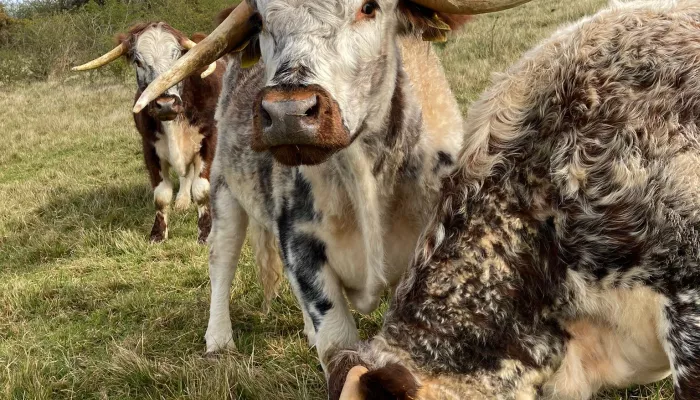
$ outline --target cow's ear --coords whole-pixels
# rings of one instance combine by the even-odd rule
[[[398,10],[400,23],[399,28],[399,33],[406,35],[420,35],[425,41],[445,42],[449,33],[462,27],[470,18],[470,16],[442,13],[406,0],[401,0],[398,6]]]
[[[118,33],[114,38],[115,44],[117,45],[121,44],[125,43],[124,44],[128,42],[128,35],[124,33]]]
[[[191,37],[191,40],[196,43],[198,43],[200,42],[207,37],[207,34],[199,32],[195,32]]]
[[[329,374],[328,379],[328,384],[329,400],[339,400],[344,391],[348,378],[359,380],[359,376],[353,377],[349,375],[352,370],[360,368],[367,371],[361,358],[357,352],[349,350],[343,351],[331,358],[328,367]],[[344,397],[348,397],[346,392]]]
[[[116,45],[118,45],[122,44],[126,46],[129,51],[131,48],[131,39],[132,35],[131,34],[123,33],[119,33],[114,37],[114,41]],[[130,51],[125,52],[123,56],[129,58]]]
[[[237,6],[233,6],[226,8],[219,12],[216,16],[214,20],[215,26],[219,26],[233,11],[236,7]]]
[[[385,367],[367,372],[360,377],[360,391],[363,399],[392,400],[412,400],[417,398],[418,393],[420,386],[411,372],[406,368],[398,364],[390,364]]]

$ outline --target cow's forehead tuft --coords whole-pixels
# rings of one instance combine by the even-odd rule
[[[320,18],[344,18],[349,15],[354,14],[354,10],[362,5],[363,0],[325,0],[321,1],[315,0],[255,0],[259,10],[263,13],[264,17],[273,16],[280,14],[289,19],[293,19],[301,13],[311,14]]]
[[[135,49],[139,54],[149,62],[155,62],[159,68],[167,68],[170,64],[164,64],[179,56],[180,44],[176,35],[169,29],[160,24],[144,30],[137,38]]]

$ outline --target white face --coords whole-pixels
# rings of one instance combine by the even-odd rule
[[[146,29],[137,37],[135,45],[130,55],[130,59],[136,69],[137,79],[137,83],[140,90],[144,90],[156,77],[169,70],[182,55],[183,49],[177,37],[169,30],[163,27],[162,23]],[[183,84],[181,83],[167,90],[163,95],[170,95],[180,97],[180,92]]]
[[[388,79],[395,79],[396,63],[394,42],[397,35],[397,0],[255,0],[254,4],[263,19],[263,30],[260,35],[260,45],[267,86],[295,86],[318,85],[327,91],[338,104],[344,125],[354,137],[362,125],[373,115],[373,111],[386,106],[387,98],[378,93]]]

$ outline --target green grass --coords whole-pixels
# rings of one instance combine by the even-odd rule
[[[137,134],[129,113],[134,83],[80,75],[60,82],[0,86],[0,334],[0,399],[178,399],[298,399],[325,398],[324,383],[313,348],[309,349],[301,332],[303,322],[295,300],[286,285],[267,316],[261,313],[262,296],[249,249],[244,252],[232,296],[232,313],[237,351],[211,359],[203,355],[209,295],[206,248],[196,245],[196,212],[173,213],[169,241],[158,246],[146,243],[154,213]],[[562,23],[594,11],[604,0],[540,0],[519,9],[477,19],[458,37],[440,50],[451,82],[464,111],[487,84],[492,72],[501,70]],[[599,398],[664,400],[672,398],[669,382],[649,387],[608,393]],[[368,317],[357,317],[364,337],[373,334],[381,324],[380,312]]]

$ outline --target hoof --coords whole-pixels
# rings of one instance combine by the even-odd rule
[[[206,355],[212,357],[216,356],[224,352],[228,351],[237,350],[231,334],[217,338],[213,338],[207,335],[206,338]]]
[[[175,201],[174,208],[179,211],[184,211],[190,208],[192,202],[190,196],[188,195],[186,196],[178,196]]]

